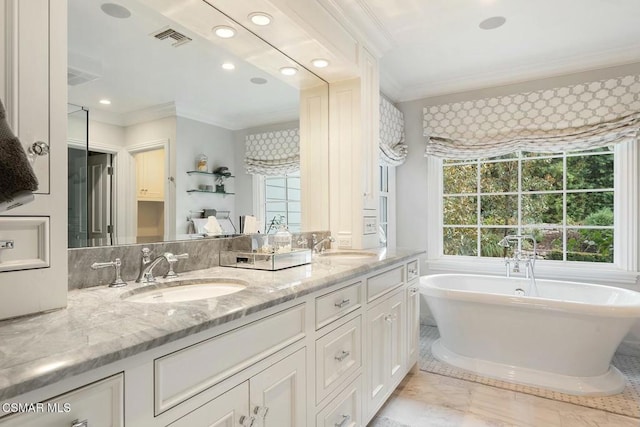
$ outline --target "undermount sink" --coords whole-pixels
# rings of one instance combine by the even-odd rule
[[[132,291],[122,296],[123,299],[128,302],[149,303],[171,303],[192,301],[213,298],[231,294],[241,291],[247,287],[247,283],[239,280],[231,279],[200,279],[198,280],[190,280],[170,282],[158,285],[153,285]]]
[[[364,251],[349,251],[342,250],[338,251],[327,251],[320,254],[321,257],[329,257],[337,259],[365,259],[375,257],[377,257],[377,253]]]

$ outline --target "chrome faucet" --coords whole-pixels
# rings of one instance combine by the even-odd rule
[[[151,252],[149,248],[143,248],[142,253],[139,274],[135,281],[137,283],[155,283],[156,279],[153,275],[153,268],[163,260],[166,260],[169,264],[170,268],[168,273],[163,277],[176,277],[177,275],[173,270],[173,266],[179,259],[188,258],[188,254],[175,255],[167,251],[151,260]]]
[[[317,240],[317,236],[316,234],[312,234],[312,241],[313,245],[312,250],[313,253],[320,253],[324,252],[325,248],[324,243],[327,242],[335,242],[335,238],[331,236],[329,236],[319,241]]]
[[[530,279],[530,283],[531,283],[529,295],[537,296],[539,295],[536,284],[534,271],[537,252],[537,243],[533,235],[507,235],[497,243],[499,246],[505,248],[511,248],[510,242],[514,241],[518,243],[514,249],[511,257],[505,257],[506,277],[511,277],[511,272],[520,273],[520,265],[524,263],[525,271],[525,278]],[[522,240],[531,240],[533,245],[533,255],[524,255],[522,251]]]

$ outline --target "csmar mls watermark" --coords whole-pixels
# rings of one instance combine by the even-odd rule
[[[71,411],[71,404],[69,403],[56,402],[40,403],[42,402],[34,403],[12,402],[4,402],[0,407],[0,412],[5,413],[67,413]]]

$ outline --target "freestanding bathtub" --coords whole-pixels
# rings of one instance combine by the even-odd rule
[[[461,274],[439,274],[420,277],[420,291],[425,297],[439,329],[440,337],[431,347],[436,359],[481,375],[516,383],[539,387],[576,395],[606,395],[620,393],[625,385],[624,377],[616,368],[610,365],[613,354],[640,313],[640,293],[614,287],[550,280],[536,280],[539,297],[521,296],[515,289],[526,289],[529,283],[527,279]]]

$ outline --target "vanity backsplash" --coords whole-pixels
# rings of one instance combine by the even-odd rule
[[[122,279],[126,281],[134,280],[139,273],[142,248],[150,248],[152,259],[166,252],[170,252],[176,255],[188,253],[189,257],[178,261],[173,269],[178,273],[215,267],[219,265],[219,251],[250,251],[252,247],[252,235],[247,235],[228,238],[216,238],[167,242],[97,247],[68,249],[68,263],[69,267],[68,288],[70,290],[109,285],[115,278],[114,268],[105,268],[94,270],[90,266],[95,262],[110,262],[118,258],[122,261],[121,270]],[[327,230],[317,232],[292,233],[293,247],[305,247],[312,248],[312,234],[316,234],[318,241],[331,235]],[[168,263],[162,261],[154,270],[154,275],[161,278],[168,270]]]

